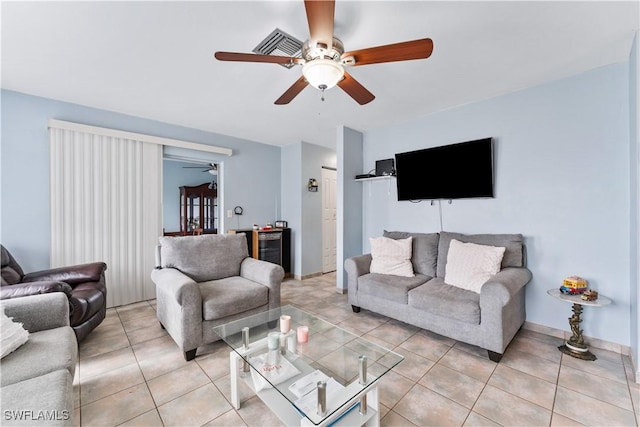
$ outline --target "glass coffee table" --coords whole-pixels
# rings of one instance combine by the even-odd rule
[[[232,348],[230,359],[231,401],[236,410],[240,408],[239,381],[244,381],[287,426],[337,425],[354,426],[380,426],[378,390],[379,379],[405,358],[400,355],[293,306],[284,306],[278,309],[271,310],[217,326],[213,330]]]

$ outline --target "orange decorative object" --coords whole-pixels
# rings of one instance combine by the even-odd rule
[[[560,288],[560,292],[567,294],[580,294],[587,290],[587,281],[579,276],[571,276],[563,279],[563,284]]]

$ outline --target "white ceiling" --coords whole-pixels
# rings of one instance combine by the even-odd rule
[[[308,87],[287,106],[275,106],[274,101],[300,76],[300,66],[288,70],[275,64],[220,62],[212,58],[215,50],[249,52],[276,27],[303,41],[309,36],[303,0],[290,1],[108,2],[2,2],[2,88],[276,145],[284,145],[302,141],[335,148],[336,126],[343,125],[362,131],[503,94],[612,63],[628,60],[634,33],[639,27],[639,1],[544,2],[540,1],[336,1],[335,35],[342,40],[347,51],[428,37],[434,41],[434,54],[428,59],[362,66],[349,69],[349,73],[377,97],[373,102],[362,107],[337,87],[327,91],[323,103],[317,90]]]

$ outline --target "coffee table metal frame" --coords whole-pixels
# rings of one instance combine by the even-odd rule
[[[299,378],[315,370],[300,357],[295,357],[288,349],[291,363],[300,370],[301,374],[283,383],[283,387],[269,387],[256,392],[252,381],[251,372],[243,373],[243,367],[251,356],[258,355],[265,352],[268,348],[268,341],[266,337],[252,341],[243,337],[243,341],[249,345],[234,345],[225,340],[232,349],[230,353],[230,373],[231,403],[235,409],[240,409],[240,392],[239,385],[242,380],[278,417],[286,426],[359,426],[378,427],[380,423],[378,389],[379,377],[364,372],[365,381],[362,385],[358,377],[341,390],[327,396],[326,406],[328,410],[322,415],[315,412],[305,414],[293,403],[292,399],[284,396],[285,386]],[[272,314],[265,314],[265,319],[278,319],[280,310],[271,310]],[[223,337],[226,325],[216,326],[216,331]],[[362,379],[362,360],[354,359],[354,366],[361,362],[360,377]],[[393,354],[399,358],[397,364],[404,358],[388,350],[388,354]],[[295,308],[288,306],[284,306],[282,312]],[[257,372],[252,365],[247,367]],[[230,323],[237,323],[244,319]],[[238,330],[237,326],[231,330]],[[366,366],[366,357],[364,362]]]

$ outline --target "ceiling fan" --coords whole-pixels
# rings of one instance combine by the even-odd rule
[[[309,84],[322,92],[337,85],[362,106],[370,102],[376,97],[344,70],[348,67],[389,62],[428,58],[433,50],[433,41],[427,38],[345,52],[343,44],[333,33],[335,4],[334,0],[304,0],[310,36],[302,48],[302,58],[231,52],[215,52],[215,58],[222,61],[255,62],[302,65],[302,76],[274,102],[278,105],[288,104]]]
[[[208,163],[209,167],[201,171],[203,172],[207,172],[213,175],[217,175],[218,171],[218,164],[214,163]],[[202,166],[183,166],[183,168],[198,168],[200,169],[204,167]]]

